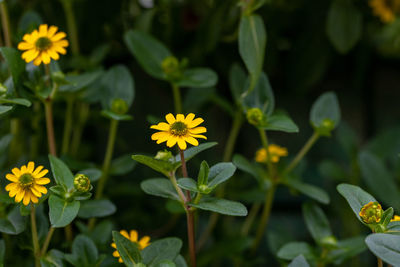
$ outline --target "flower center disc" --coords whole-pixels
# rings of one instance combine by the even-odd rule
[[[36,41],[35,45],[37,49],[41,51],[46,50],[50,47],[52,43],[50,39],[46,37],[41,37]]]
[[[186,135],[186,134],[188,130],[187,125],[185,123],[178,121],[176,122],[174,122],[170,127],[170,131],[173,135],[178,136],[182,136]]]
[[[19,182],[22,187],[30,187],[32,184],[34,179],[31,174],[27,173],[23,174],[19,177]]]

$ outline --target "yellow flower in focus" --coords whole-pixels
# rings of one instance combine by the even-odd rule
[[[359,215],[365,223],[369,224],[378,223],[382,220],[381,219],[383,212],[381,205],[377,202],[369,202],[368,204],[364,205],[359,213]]]
[[[15,197],[15,202],[20,202],[22,201],[25,206],[29,205],[30,201],[34,203],[38,203],[38,198],[47,193],[47,188],[42,185],[50,183],[50,178],[43,177],[48,173],[48,169],[43,169],[43,166],[39,166],[35,169],[34,162],[30,162],[26,165],[23,165],[20,169],[16,168],[12,168],[12,174],[6,174],[6,179],[12,182],[5,187],[5,191],[9,191],[9,197]]]
[[[199,143],[196,138],[200,138],[207,139],[204,135],[200,135],[208,130],[204,127],[196,127],[204,121],[202,118],[195,118],[195,114],[191,113],[186,116],[186,117],[182,114],[177,114],[175,119],[174,114],[169,113],[165,117],[168,123],[162,122],[157,124],[150,127],[152,129],[160,130],[160,132],[154,133],[151,137],[152,140],[157,140],[157,145],[163,142],[167,142],[167,146],[171,147],[177,144],[181,150],[185,150],[187,146],[186,142],[195,146],[198,146]]]
[[[138,242],[138,234],[136,230],[131,230],[129,235],[126,230],[121,230],[120,233],[122,235],[128,239],[132,242],[137,244],[139,249],[142,250],[148,246],[150,245],[150,238],[151,237],[147,236],[142,237]],[[121,263],[123,263],[123,261],[118,251],[114,251],[112,255],[117,258],[120,258],[117,260]],[[116,244],[112,242],[111,246],[116,249],[117,249]]]
[[[374,15],[380,18],[383,23],[389,23],[393,22],[396,18],[396,13],[397,15],[400,11],[400,0],[369,0],[369,4],[372,9]]]
[[[272,144],[268,146],[268,151],[271,158],[271,162],[275,163],[279,162],[280,158],[280,157],[284,157],[288,155],[288,152],[286,148],[273,144]],[[268,161],[268,157],[267,150],[264,148],[260,148],[262,149],[257,150],[255,157],[255,161],[261,163],[265,163]]]
[[[389,222],[400,222],[400,216],[398,215],[394,215],[393,219]]]
[[[63,32],[57,32],[58,28],[55,26],[50,26],[49,28],[47,24],[43,24],[39,26],[39,30],[34,30],[32,33],[23,35],[23,41],[18,44],[18,50],[27,50],[22,54],[22,58],[28,63],[33,61],[34,65],[39,66],[42,62],[45,64],[50,64],[51,59],[58,60],[59,58],[59,54],[66,54],[66,50],[65,48],[69,45],[68,41],[64,39],[67,35]]]

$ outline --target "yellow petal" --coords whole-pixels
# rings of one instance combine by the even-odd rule
[[[189,135],[195,138],[198,138],[207,139],[207,137],[203,135],[191,134]]]
[[[178,145],[181,150],[186,150],[187,146],[187,145],[184,139],[182,138],[178,138],[177,143],[178,141]]]
[[[38,196],[36,197],[41,197],[42,195],[40,192],[35,189],[35,187],[31,187],[31,189],[30,189],[33,195]]]
[[[37,174],[34,175],[35,178],[41,178],[47,174],[49,172],[47,171],[49,170],[45,169],[43,170]]]
[[[199,144],[199,142],[194,138],[190,136],[185,139],[186,141],[194,146],[198,146]]]
[[[33,49],[34,47],[34,45],[30,43],[26,42],[20,42],[18,45],[18,49],[21,50],[26,50]]]
[[[131,230],[130,233],[130,240],[133,242],[137,242],[138,238],[138,234],[136,230]]]
[[[55,42],[60,40],[64,38],[65,36],[66,38],[66,34],[64,32],[60,32],[56,34],[50,38],[51,40],[51,41]]]
[[[50,183],[50,179],[48,178],[36,178],[35,181],[36,184],[43,185]]]
[[[47,36],[47,32],[48,26],[47,24],[43,24],[39,26],[39,36],[42,37]]]
[[[38,203],[38,198],[31,193],[30,196],[32,202],[34,203]]]
[[[39,66],[40,65],[42,61],[42,57],[40,56],[38,56],[33,62],[33,63],[35,66]]]
[[[140,239],[139,243],[141,248],[142,249],[146,248],[149,244],[150,238],[149,236],[144,236],[144,237]]]
[[[25,206],[29,205],[30,199],[30,192],[28,191],[26,192],[25,193],[25,194],[23,198],[23,203]]]
[[[112,255],[115,257],[120,257],[120,253],[119,255],[118,251],[114,251]]]
[[[19,184],[17,183],[11,183],[9,184],[5,187],[6,192],[7,191],[14,191],[18,189],[19,188]]]
[[[18,182],[19,180],[18,179],[15,175],[11,174],[6,174],[6,179],[13,182]]]
[[[53,47],[67,47],[69,44],[67,40],[59,40],[61,41],[57,41],[53,43]]]
[[[190,124],[194,118],[195,116],[195,114],[191,113],[189,113],[186,117],[185,121],[184,121],[187,125],[191,125]]]
[[[29,163],[28,161],[27,170],[29,173],[33,173],[34,169],[34,162],[30,161]]]
[[[170,134],[166,132],[158,132],[153,134],[152,133],[151,139],[154,140],[158,140],[158,139],[170,136]]]
[[[170,137],[169,138],[167,142],[167,146],[170,147],[174,146],[178,140],[177,139],[177,138],[172,136]]]
[[[189,128],[189,132],[193,134],[198,134],[207,132],[207,129],[204,127],[198,127],[190,129]]]
[[[157,144],[163,143],[164,142],[168,140],[169,139],[171,135],[167,134],[166,135],[162,137],[157,140]]]
[[[17,195],[22,189],[18,186],[15,190],[11,190],[9,193],[9,195],[11,198]]]
[[[66,55],[66,49],[60,46],[53,46],[52,49],[53,49],[57,52],[64,55],[65,53]]]
[[[47,50],[47,51],[51,58],[55,59],[53,60],[58,60],[60,58],[58,54],[55,50],[56,49],[51,48]]]
[[[39,165],[41,166],[39,166],[33,171],[32,175],[35,176],[43,169],[43,166]]]
[[[119,258],[118,261],[119,263],[123,263],[123,262],[122,258]]]
[[[203,122],[204,120],[201,118],[197,118],[193,120],[188,126],[189,128],[193,128],[197,126]]]
[[[44,64],[49,64],[51,60],[50,56],[49,55],[46,51],[42,51],[41,54],[42,60]]]
[[[48,35],[47,33],[48,38],[49,38],[53,37],[56,32],[57,32],[58,28],[59,27],[54,26],[50,26],[48,30]]]
[[[35,49],[34,49],[26,51],[22,54],[22,58],[26,60],[27,62],[31,62],[33,60],[39,55],[39,51]]]
[[[21,201],[23,198],[25,194],[25,190],[21,189],[20,190],[16,195],[15,198],[15,202],[21,202]]]
[[[21,171],[17,168],[13,168],[12,171],[13,174],[17,177],[19,177],[21,175]]]
[[[185,120],[185,118],[183,114],[177,114],[176,117],[176,121],[179,121],[184,122]]]
[[[47,188],[43,186],[35,184],[33,188],[37,191],[43,194],[47,194]]]
[[[171,113],[170,113],[165,116],[165,117],[167,121],[169,124],[173,124],[175,122],[175,118],[173,114]]]
[[[153,125],[149,128],[163,131],[168,131],[170,129],[170,125],[164,122],[160,122],[162,123],[158,123],[157,125]]]
[[[121,230],[120,233],[122,235],[128,239],[129,239],[129,235],[127,231],[125,230]]]
[[[111,246],[112,247],[116,249],[117,248],[115,243],[112,243]]]

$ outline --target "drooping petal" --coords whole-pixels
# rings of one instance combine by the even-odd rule
[[[23,203],[25,206],[29,205],[30,199],[32,198],[30,198],[31,196],[29,191],[26,191],[23,198]]]
[[[36,58],[33,62],[33,63],[35,66],[39,66],[40,65],[42,61],[42,57],[40,56],[36,57]]]
[[[38,203],[38,198],[34,195],[31,193],[30,196],[32,202],[34,203]]]
[[[207,137],[203,135],[192,134],[189,136],[195,137],[193,138],[198,138],[207,139]]]
[[[189,128],[193,128],[197,126],[203,122],[204,120],[201,118],[197,118],[193,120],[188,126]]]
[[[15,198],[15,202],[21,202],[21,201],[23,198],[25,194],[25,190],[21,189],[20,190],[16,195]]]
[[[170,125],[164,122],[160,122],[162,123],[158,123],[157,125],[153,125],[149,128],[163,131],[168,131],[170,129]]]
[[[44,64],[49,64],[51,60],[51,59],[49,55],[46,51],[42,51],[41,54],[42,59]]]
[[[168,123],[171,124],[172,124],[176,121],[174,115],[171,113],[170,113],[165,116],[165,117]]]
[[[186,150],[187,146],[187,145],[184,139],[182,138],[178,138],[177,143],[178,141],[178,145],[181,150]]]

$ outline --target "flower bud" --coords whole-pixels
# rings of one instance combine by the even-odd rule
[[[250,124],[257,126],[260,126],[264,119],[264,115],[262,111],[258,108],[251,108],[249,109],[248,109],[246,114],[247,120]]]
[[[324,237],[321,241],[322,246],[328,248],[333,248],[337,247],[337,239],[333,236],[326,236],[328,237]]]
[[[90,180],[86,175],[82,174],[77,174],[74,179],[74,187],[77,191],[82,192],[86,192],[90,191],[91,187]]]
[[[169,80],[179,80],[182,74],[181,71],[181,65],[178,60],[178,59],[172,56],[168,56],[170,57],[167,57],[162,61],[161,66],[163,71]]]
[[[128,110],[129,109],[127,104],[126,101],[120,98],[116,98],[115,100],[114,98],[111,104],[111,111],[115,113],[120,115],[125,114]]]
[[[375,224],[380,222],[383,214],[383,211],[381,205],[377,202],[369,202],[368,204],[364,205],[359,213],[359,215],[365,223],[370,224]]]
[[[198,185],[198,187],[199,191],[203,194],[207,194],[211,193],[212,189],[213,188],[208,187],[208,185],[202,184],[200,185]]]
[[[164,151],[158,151],[155,157],[153,158],[160,160],[167,161],[174,157],[173,156],[171,152],[167,150],[162,150]]]
[[[319,134],[325,136],[330,136],[331,132],[335,127],[335,124],[331,119],[327,118],[323,120],[320,126],[316,129]]]

